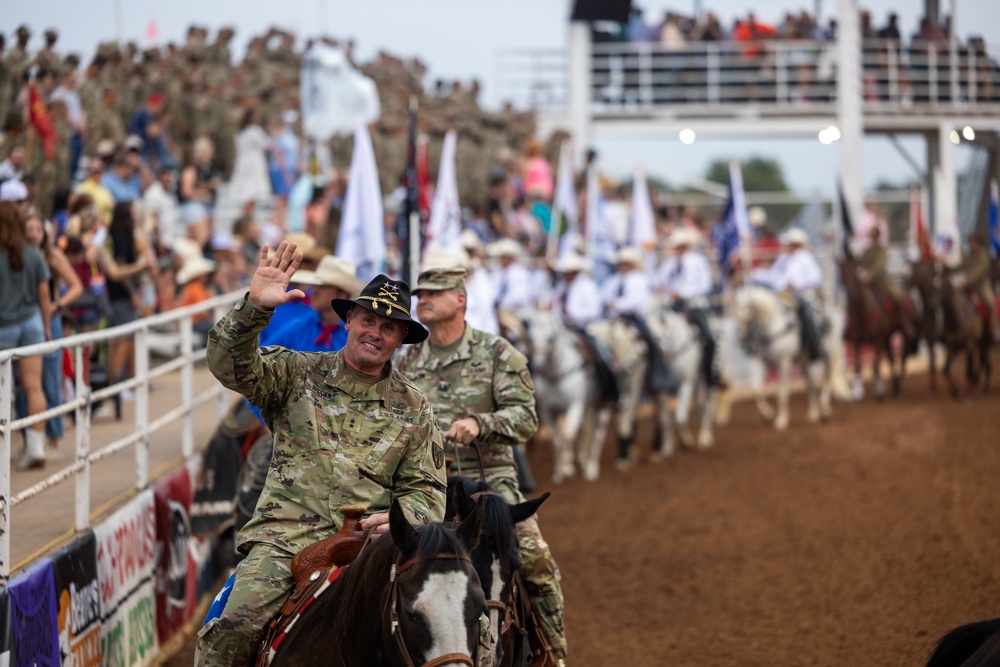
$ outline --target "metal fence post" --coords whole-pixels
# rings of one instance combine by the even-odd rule
[[[83,345],[78,345],[75,350],[75,391],[78,398],[85,398],[84,402],[75,409],[75,459],[83,464],[75,480],[75,527],[78,532],[89,528],[91,467],[90,458],[90,422],[92,410],[91,391],[89,384],[84,374],[84,354],[89,348]]]
[[[10,475],[12,434],[10,429],[11,419],[11,404],[13,387],[12,358],[9,357],[0,362],[0,429],[2,436],[0,440],[3,444],[2,450],[3,454],[0,461],[0,582],[5,582],[9,579],[10,561]]]
[[[149,424],[149,382],[148,373],[149,369],[148,326],[135,332],[135,377],[143,379],[135,390],[135,424],[137,433],[142,435],[136,446],[136,488],[140,490],[145,489],[148,484],[149,472],[149,451],[150,441],[148,428]]]
[[[185,362],[181,369],[181,399],[184,410],[182,436],[182,454],[186,460],[193,454],[194,448],[193,382],[193,318],[183,318],[180,322],[180,332],[181,336],[180,351]]]

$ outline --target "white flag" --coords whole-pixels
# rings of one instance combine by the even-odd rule
[[[655,217],[644,171],[640,165],[636,165],[634,173],[633,184],[629,244],[640,251],[655,250],[656,242]]]
[[[386,253],[383,204],[379,178],[370,136],[366,126],[362,123],[357,123],[354,134],[354,146],[337,245],[336,256],[349,260],[358,266],[358,276],[367,282],[383,270]]]
[[[300,79],[300,91],[303,131],[307,137],[324,142],[336,134],[346,134],[358,122],[370,123],[378,119],[381,112],[378,92],[374,81],[353,68],[342,50],[324,43],[316,43],[304,54]]]
[[[611,237],[607,223],[602,213],[602,202],[599,190],[596,167],[593,163],[588,169],[586,200],[587,227],[586,232],[587,252],[594,264],[595,273],[599,268],[598,264],[602,262],[607,263],[612,262],[616,249],[614,242]]]
[[[561,144],[560,154],[553,200],[547,247],[547,255],[550,261],[573,249],[579,234],[577,203],[574,185],[573,162],[570,143],[566,141]],[[566,219],[567,232],[560,243],[561,220]]]
[[[457,143],[457,135],[455,130],[449,130],[446,135],[443,144],[437,184],[431,208],[427,234],[428,238],[427,246],[449,251],[458,251],[461,247],[461,211],[458,192],[455,160]]]

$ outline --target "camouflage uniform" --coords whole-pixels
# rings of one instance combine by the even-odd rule
[[[900,290],[893,283],[888,273],[888,253],[884,247],[876,243],[866,249],[859,260],[858,269],[865,271],[869,274],[871,284],[898,303],[902,297]]]
[[[441,432],[446,432],[455,420],[474,416],[481,432],[473,442],[479,446],[487,482],[511,504],[525,501],[519,489],[512,448],[530,438],[537,428],[534,388],[525,357],[504,338],[474,329],[467,325],[459,342],[443,351],[433,349],[428,341],[412,346],[401,355],[396,366],[428,397]],[[558,567],[540,531],[536,516],[516,525],[523,558],[521,569],[534,605],[541,618],[544,631],[555,649],[566,652],[563,616],[563,598]],[[464,288],[463,270],[437,269],[422,273],[415,290]],[[459,446],[456,461],[452,461],[450,471],[457,474],[459,461],[464,474],[477,476],[478,460],[474,447]],[[449,444],[445,448],[451,459],[457,455]]]
[[[238,391],[262,409],[263,418],[274,435],[273,459],[255,514],[238,535],[238,550],[249,555],[238,566],[235,584],[222,616],[206,625],[199,634],[197,664],[226,665],[245,664],[254,653],[264,624],[279,608],[285,593],[293,587],[289,561],[300,548],[334,534],[344,522],[337,509],[344,504],[365,504],[371,512],[387,511],[392,499],[398,499],[410,522],[442,521],[444,513],[444,457],[440,436],[427,399],[388,363],[387,372],[370,386],[355,380],[341,353],[301,353],[278,347],[258,348],[259,333],[267,324],[273,311],[254,308],[244,298],[210,331],[207,358],[210,369],[225,387]]]
[[[959,270],[964,277],[966,289],[975,294],[983,301],[987,310],[991,332],[995,335],[1000,329],[1000,323],[997,312],[994,294],[991,283],[991,263],[990,256],[984,247],[980,246],[963,255],[961,266]]]

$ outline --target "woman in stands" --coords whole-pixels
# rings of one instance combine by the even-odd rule
[[[17,204],[4,200],[0,205],[0,350],[20,347],[44,342],[50,338],[49,315],[51,308],[49,293],[50,273],[42,253],[28,242],[25,235],[25,219]],[[28,415],[43,412],[47,407],[42,385],[42,356],[21,358],[17,363],[19,383],[26,395]],[[26,448],[17,465],[18,469],[42,468],[45,464],[44,422],[40,422],[26,429]]]

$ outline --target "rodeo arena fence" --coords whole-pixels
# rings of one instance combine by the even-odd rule
[[[176,651],[197,622],[230,561],[220,552],[233,549],[232,537],[223,533],[231,524],[239,460],[211,460],[214,443],[223,435],[238,457],[243,433],[229,434],[225,427],[237,396],[220,385],[204,368],[205,341],[192,327],[194,316],[209,311],[217,321],[243,293],[236,292],[120,326],[0,352],[0,440],[7,455],[0,457],[0,664],[61,664],[60,654],[72,657],[75,665],[149,665]],[[15,433],[57,415],[73,415],[76,452],[66,467],[11,495],[11,455]],[[55,408],[12,422],[16,359],[56,352],[72,357],[74,391],[70,400]],[[92,348],[127,335],[135,338],[135,372],[133,378],[94,389],[85,370]],[[757,382],[760,366],[737,343],[734,323],[724,316],[712,320],[720,342],[721,361],[731,388],[744,391]],[[117,401],[124,390],[134,391],[134,429],[123,423],[115,440],[94,443],[91,419],[98,405]],[[17,561],[12,564],[12,517],[17,507],[25,512],[13,527],[22,535],[39,522],[49,524],[47,535],[29,546],[19,537]],[[832,246],[816,252],[826,271],[830,293],[836,292]],[[209,411],[211,427],[196,448],[196,417],[196,410]],[[905,246],[890,250],[896,275],[905,267]],[[827,303],[838,336],[842,322],[838,297]],[[92,466],[101,462],[117,464],[111,474],[92,474]],[[105,461],[134,447],[134,465],[125,460]],[[62,484],[73,479],[76,493],[71,500]],[[42,502],[53,497],[42,509],[22,507],[27,501]],[[232,480],[211,479],[231,468]],[[124,471],[133,469],[133,483],[129,486]],[[162,462],[151,474],[151,458]],[[95,509],[96,495],[107,499]]]
[[[214,539],[194,537],[190,513],[199,465],[195,444],[195,410],[216,403],[219,423],[235,396],[212,379],[207,388],[195,394],[196,365],[205,358],[204,341],[197,341],[192,326],[192,316],[208,311],[220,318],[242,294],[234,293],[120,326],[0,352],[0,431],[5,455],[0,458],[0,583],[0,634],[0,665],[43,664],[108,665],[148,665],[194,616],[200,598],[218,574],[210,572]],[[11,495],[11,456],[14,433],[58,415],[72,415],[75,423],[75,453],[69,465],[31,486]],[[11,421],[15,359],[66,351],[72,356],[75,373],[75,396],[60,406],[16,421]],[[74,524],[53,527],[63,535],[11,567],[12,513],[24,503],[42,496],[58,496],[61,484],[75,480],[75,502],[64,494],[43,510],[26,512],[33,522],[55,522],[66,503],[73,503]],[[135,377],[93,391],[84,372],[91,348],[124,336],[135,336]],[[134,391],[134,430],[108,443],[92,442],[91,417],[97,404],[119,400],[122,391]],[[130,491],[117,479],[118,496],[96,511],[93,498],[111,485],[106,475],[92,475],[92,466],[134,447],[134,483]],[[179,439],[180,457],[161,465],[164,475],[150,478],[151,439],[157,434]],[[153,382],[164,383],[179,376],[179,391],[150,393]],[[153,366],[154,349],[169,360]],[[29,527],[19,520],[17,530],[23,534]],[[21,571],[8,581],[12,569]]]

